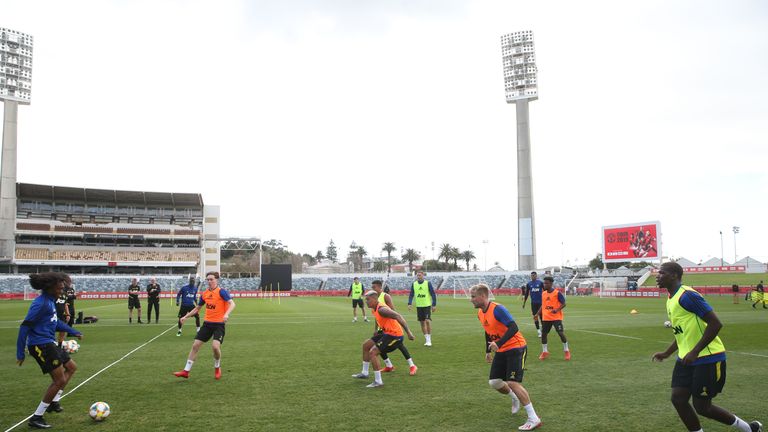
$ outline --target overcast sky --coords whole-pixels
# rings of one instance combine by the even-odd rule
[[[480,268],[498,261],[507,269],[515,268],[517,249],[515,108],[504,100],[500,36],[513,31],[534,30],[541,99],[530,104],[538,264],[583,263],[600,251],[600,226],[660,220],[664,255],[698,260],[720,255],[720,230],[724,232],[726,262],[734,259],[733,225],[741,226],[736,252],[768,261],[768,3],[761,1],[524,2],[520,1],[35,1],[17,0],[0,4],[0,25],[35,36],[32,105],[20,107],[18,165],[20,182],[99,188],[202,193],[206,203],[222,205],[222,235],[277,237],[295,251],[315,253],[333,239],[344,254],[352,240],[376,255],[386,240],[431,254],[431,241],[475,250]]]

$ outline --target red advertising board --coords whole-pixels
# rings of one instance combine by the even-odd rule
[[[657,261],[661,255],[659,238],[660,232],[660,223],[658,221],[642,223],[610,226],[602,227],[603,253],[603,261],[608,262],[631,261]]]

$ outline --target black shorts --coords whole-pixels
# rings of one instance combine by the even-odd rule
[[[496,352],[493,358],[490,371],[489,379],[500,379],[504,381],[513,381],[522,383],[527,355],[527,347],[521,347],[502,352]]]
[[[178,318],[180,318],[184,316],[188,313],[194,310],[195,306],[189,306],[181,305],[178,314]],[[199,318],[199,313],[198,313],[193,316],[198,316]]]
[[[538,312],[542,305],[541,303],[535,303],[531,302],[530,305],[532,314],[534,315]]]
[[[363,299],[352,299],[352,306],[353,308],[357,307],[364,308],[364,304]]]
[[[69,354],[60,349],[55,343],[49,343],[44,345],[32,345],[28,346],[28,350],[31,356],[36,360],[40,367],[43,374],[47,374],[59,367],[67,363],[71,360]]]
[[[424,307],[417,307],[417,317],[418,321],[422,322],[426,320],[431,320],[431,306],[428,306]]]
[[[372,338],[381,353],[388,353],[398,349],[403,340],[403,336],[394,336],[384,333],[379,333]]]
[[[712,398],[722,391],[726,380],[726,361],[724,361],[693,366],[685,366],[680,361],[676,361],[673,373],[671,387],[676,388],[685,388],[689,389],[693,397],[705,399]]]
[[[138,308],[136,309],[141,309],[141,305],[139,297],[128,296],[128,307],[129,309]]]
[[[548,334],[552,328],[553,326],[557,332],[562,332],[563,330],[563,325],[562,320],[556,320],[554,321],[542,321],[542,333],[544,334]]]
[[[204,322],[200,329],[196,334],[195,339],[205,342],[209,341],[212,338],[218,342],[223,344],[223,340],[225,335],[225,327],[224,323],[214,323]]]

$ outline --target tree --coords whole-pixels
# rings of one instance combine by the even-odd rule
[[[602,254],[598,253],[595,258],[589,261],[588,265],[590,269],[602,269],[603,267]]]
[[[411,274],[413,270],[412,266],[413,262],[419,260],[421,257],[419,253],[416,250],[408,248],[402,256],[403,260],[408,262],[409,272]]]
[[[323,251],[318,250],[316,253],[314,259],[315,257],[316,262],[320,262],[321,260],[325,258],[325,257],[322,252]]]
[[[440,246],[440,252],[438,256],[439,260],[440,258],[444,259],[446,264],[448,264],[450,259],[453,258],[451,254],[453,249],[454,249],[449,243],[445,243]]]
[[[389,273],[391,270],[391,253],[396,250],[395,244],[392,242],[385,242],[381,250],[387,252],[387,272]]]
[[[470,261],[471,261],[477,258],[471,250],[467,250],[462,252],[461,253],[461,259],[466,262],[466,268],[468,272],[470,269]]]
[[[337,249],[335,245],[333,240],[331,239],[329,244],[326,249],[326,257],[334,263],[338,262],[337,261]]]
[[[451,258],[453,261],[453,265],[454,269],[458,270],[458,266],[457,263],[460,258],[461,258],[461,254],[458,248],[454,247],[453,247],[450,252]]]

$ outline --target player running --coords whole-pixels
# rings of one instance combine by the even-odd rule
[[[202,344],[213,338],[212,346],[214,361],[214,376],[216,380],[221,378],[220,364],[221,360],[221,347],[225,334],[225,325],[235,307],[235,303],[231,298],[228,292],[218,285],[219,277],[219,272],[208,272],[205,277],[209,288],[200,295],[200,301],[195,308],[180,318],[181,325],[189,317],[197,314],[201,307],[205,305],[205,317],[203,325],[197,333],[185,366],[183,370],[173,373],[178,377],[187,378]]]
[[[391,296],[382,289],[382,280],[374,280],[371,285],[371,287],[378,295],[377,299],[379,304],[384,305],[395,312]],[[414,376],[419,368],[415,365],[414,365],[409,352],[405,347],[404,344],[399,344],[398,348],[401,352],[404,358],[408,361],[410,369],[409,374]],[[388,356],[386,352],[381,352],[381,356],[386,366],[380,371],[386,373],[393,372],[395,368]],[[383,330],[379,327],[377,322],[374,319],[374,326],[375,334],[382,333]]]
[[[510,396],[512,403],[511,414],[516,414],[522,404],[527,414],[527,421],[517,429],[522,430],[532,430],[538,428],[542,424],[533,407],[528,393],[522,384],[527,354],[527,346],[526,341],[513,318],[506,308],[502,305],[489,300],[490,289],[484,284],[478,284],[470,288],[470,299],[474,307],[478,309],[478,318],[485,331],[486,353],[486,362],[491,364],[489,380],[489,385],[500,393]]]
[[[712,404],[712,399],[722,391],[726,378],[726,357],[724,345],[718,336],[722,324],[711,307],[701,295],[690,287],[682,285],[683,268],[675,262],[668,262],[661,265],[656,278],[658,287],[667,289],[668,293],[666,308],[675,339],[666,351],[654,353],[651,359],[659,362],[669,357],[677,350],[678,356],[672,375],[672,395],[671,400],[680,418],[689,431],[703,431],[697,413],[744,432],[757,432],[763,430],[761,422],[755,421],[748,423],[722,408]],[[688,403],[693,395],[693,407]]]
[[[181,288],[177,294],[176,299],[176,305],[179,306],[181,302],[178,314],[178,327],[177,336],[181,336],[182,332],[182,325],[181,318],[194,309],[196,305],[198,288],[196,284],[195,276],[189,277],[189,283]],[[194,314],[196,325],[196,331],[200,331],[200,320],[199,313]]]
[[[365,379],[369,377],[369,366],[373,364],[374,376],[374,382],[366,387],[373,388],[383,386],[378,355],[382,353],[388,353],[393,351],[403,344],[403,330],[411,341],[415,339],[405,320],[401,315],[378,301],[379,294],[374,291],[368,291],[365,295],[366,304],[372,311],[378,326],[382,328],[382,333],[374,332],[373,336],[363,344],[363,355],[362,372],[351,376],[354,378]],[[411,366],[412,375],[415,374],[415,365],[407,349],[403,348],[408,358],[409,366]]]
[[[76,363],[63,351],[55,344],[55,331],[69,333],[81,339],[82,334],[69,326],[63,321],[58,319],[56,312],[56,299],[61,296],[65,286],[65,275],[61,273],[30,274],[30,284],[34,289],[42,291],[40,295],[32,301],[27,314],[20,327],[17,342],[17,363],[20,367],[25,359],[24,347],[26,345],[30,354],[38,363],[43,373],[51,376],[52,382],[47,389],[38,407],[30,419],[28,425],[33,428],[46,429],[51,427],[42,416],[47,412],[59,412],[63,410],[59,401],[67,384],[77,369]]]
[[[547,342],[550,330],[554,327],[560,338],[563,345],[564,357],[567,361],[571,359],[571,355],[563,328],[563,314],[562,309],[566,307],[565,298],[562,293],[554,289],[554,279],[550,276],[544,276],[543,281],[542,306],[536,314],[540,316],[542,323],[542,333],[541,337],[542,347],[542,352],[539,357],[540,360],[544,360],[549,357]]]
[[[409,312],[412,310],[412,303],[415,303],[417,310],[417,318],[420,323],[422,331],[425,337],[425,346],[432,347],[431,334],[431,313],[436,311],[436,294],[431,282],[425,280],[423,271],[417,272],[417,280],[412,283],[409,296],[408,305]]]
[[[363,297],[364,285],[360,281],[358,277],[354,277],[353,282],[350,286],[347,296],[352,298],[353,316],[352,323],[357,322],[357,308],[360,307],[365,322],[368,322],[362,297]]]
[[[752,294],[752,299],[754,302],[751,306],[756,309],[756,305],[763,302],[763,308],[768,309],[766,306],[764,288],[762,279],[756,286]]]
[[[138,324],[142,324],[141,315],[142,315],[141,306],[139,295],[140,289],[137,278],[131,278],[131,284],[128,289],[128,299],[129,319],[129,323],[132,323],[133,309],[136,308],[138,312],[137,315]]]
[[[543,287],[542,281],[537,279],[537,272],[534,271],[530,273],[531,281],[527,283],[524,292],[523,309],[525,308],[525,304],[530,295],[531,304],[530,305],[538,337],[541,339],[542,333],[537,312],[541,307],[541,298]]]

